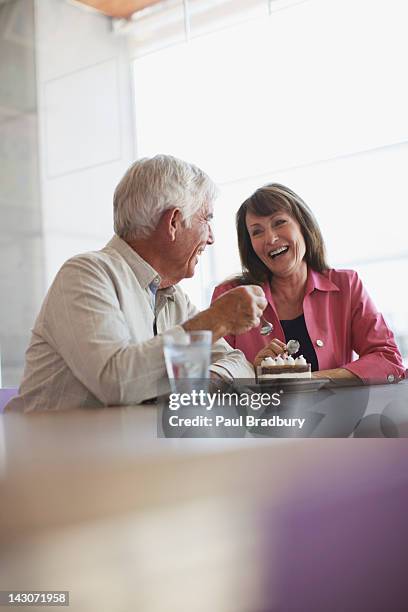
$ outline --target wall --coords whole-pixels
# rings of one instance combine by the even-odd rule
[[[102,248],[112,235],[112,193],[120,177],[134,158],[132,88],[126,40],[112,34],[109,18],[93,12],[88,12],[61,0],[36,0],[37,69],[40,130],[40,152],[43,224],[47,287],[63,262],[76,253]]]
[[[0,350],[1,354],[0,371],[0,386],[14,386],[19,382],[24,352],[28,341],[30,328],[40,304],[44,290],[42,221],[38,164],[38,124],[36,90],[34,43],[34,11],[33,0],[17,0],[0,3],[0,288]]]
[[[83,10],[63,0],[18,0],[6,2],[0,0],[0,287],[0,349],[2,353],[3,386],[17,386],[22,376],[25,352],[32,326],[46,291],[62,263],[76,253],[101,248],[113,235],[112,212],[112,193],[119,179],[134,157],[132,81],[126,39],[114,36],[111,31],[110,18]]]

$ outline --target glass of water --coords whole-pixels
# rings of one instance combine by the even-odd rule
[[[192,382],[192,378],[200,387],[209,376],[209,372],[212,338],[212,332],[208,330],[203,331],[194,331],[186,333],[183,336],[176,338],[170,335],[164,334],[164,354],[167,372],[170,382],[171,388],[173,392],[180,392],[180,389],[186,390],[194,388]]]

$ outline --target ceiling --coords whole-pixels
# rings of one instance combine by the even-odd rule
[[[106,15],[117,18],[129,18],[134,13],[159,2],[161,0],[76,0],[83,4],[96,9]]]

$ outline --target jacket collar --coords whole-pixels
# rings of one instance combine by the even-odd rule
[[[329,271],[324,273],[320,273],[308,268],[308,276],[307,278],[305,295],[312,293],[315,289],[321,291],[325,292],[336,291],[340,291],[339,287],[333,282],[328,278]]]
[[[134,273],[143,289],[147,289],[151,283],[159,285],[161,281],[161,277],[152,266],[141,257],[135,250],[130,247],[128,243],[115,234],[104,248],[116,250],[124,259]],[[172,297],[175,292],[175,287],[173,286],[160,290],[162,294]]]
[[[323,273],[321,273],[314,271],[309,267],[308,270],[308,274],[306,284],[305,296],[311,294],[315,290],[326,292],[336,291],[340,291],[339,287],[327,277],[330,271]],[[272,296],[269,282],[266,282],[263,287],[266,297],[269,303],[274,306],[274,302]]]

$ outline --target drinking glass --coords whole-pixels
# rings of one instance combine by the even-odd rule
[[[194,388],[192,378],[198,386],[202,386],[209,377],[209,372],[212,338],[212,332],[208,330],[204,331],[194,331],[186,333],[183,336],[175,338],[171,335],[164,334],[164,354],[167,372],[169,378],[172,391],[177,392],[185,391]]]

